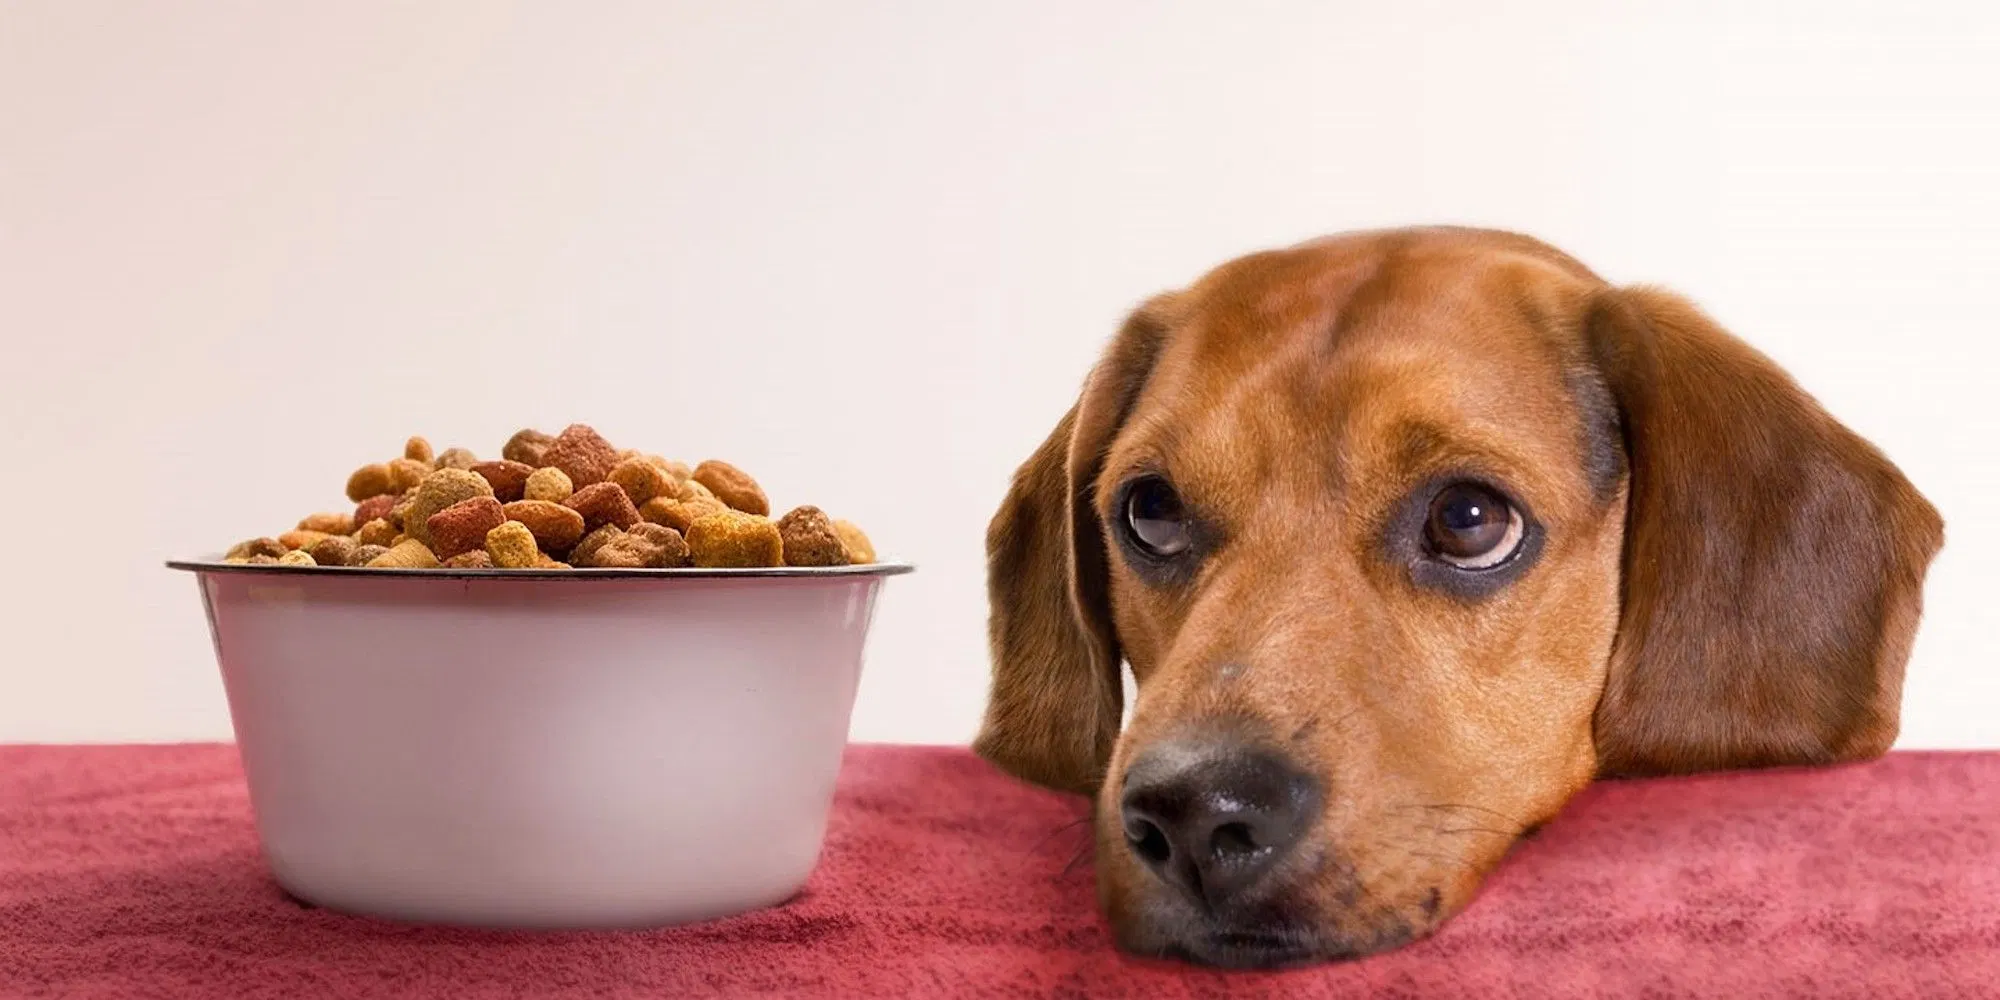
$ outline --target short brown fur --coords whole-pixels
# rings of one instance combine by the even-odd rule
[[[1903,669],[1919,614],[1923,574],[1943,539],[1938,514],[1881,454],[1835,421],[1769,361],[1680,299],[1657,290],[1613,288],[1563,253],[1518,234],[1442,228],[1355,233],[1240,259],[1140,308],[1115,338],[1074,407],[1021,469],[988,534],[994,684],[977,751],[1016,775],[1059,789],[1098,794],[1099,890],[1122,945],[1137,952],[1217,956],[1196,938],[1203,920],[1240,922],[1321,957],[1367,953],[1425,934],[1463,906],[1510,845],[1597,776],[1852,760],[1881,753],[1894,740]],[[1285,749],[1329,789],[1307,846],[1287,858],[1237,914],[1190,914],[1130,855],[1118,825],[1117,789],[1133,756],[1166,740],[1220,726]],[[1504,588],[1475,598],[1419,587],[1393,535],[1398,511],[1440,479],[1471,473],[1504,483],[1543,529],[1534,561]],[[1112,533],[1120,485],[1146,472],[1168,475],[1214,534],[1198,567],[1171,581],[1136,571]],[[1120,733],[1120,662],[1129,662],[1139,689],[1130,724]]]

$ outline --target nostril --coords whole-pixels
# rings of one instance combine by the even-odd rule
[[[1156,823],[1144,818],[1132,818],[1127,821],[1125,831],[1130,847],[1144,860],[1155,865],[1163,864],[1170,859],[1172,852],[1170,843],[1165,833]]]
[[[1217,858],[1226,860],[1239,858],[1254,854],[1260,849],[1249,824],[1241,822],[1227,822],[1216,827],[1212,835],[1210,849]]]

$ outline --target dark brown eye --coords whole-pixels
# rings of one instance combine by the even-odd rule
[[[1523,519],[1506,498],[1494,490],[1474,483],[1461,483],[1444,488],[1432,501],[1424,528],[1426,544],[1439,559],[1463,569],[1485,569],[1502,563],[1518,548],[1523,535]]]
[[[1169,483],[1157,476],[1149,476],[1134,483],[1128,488],[1125,509],[1126,530],[1134,544],[1146,553],[1159,558],[1171,557],[1187,550],[1191,543],[1191,533],[1182,501]]]

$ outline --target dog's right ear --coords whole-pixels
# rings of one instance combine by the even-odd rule
[[[1161,295],[1142,306],[1127,321],[1090,376],[1081,397],[1015,475],[1009,493],[990,524],[987,536],[992,680],[986,715],[973,750],[1014,776],[1059,790],[1090,794],[1100,785],[1121,723],[1121,652],[1111,619],[1106,538],[1090,495],[1104,456],[1139,395],[1168,328],[1171,297]]]

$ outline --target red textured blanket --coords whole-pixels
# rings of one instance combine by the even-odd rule
[[[2000,997],[2000,754],[1903,753],[1863,766],[1598,785],[1511,857],[1468,911],[1427,942],[1357,962],[1272,974],[1230,973],[1124,958],[1109,948],[1086,863],[1068,867],[1085,843],[1082,800],[1035,791],[1003,777],[959,748],[856,746],[849,751],[821,866],[803,895],[785,907],[700,926],[641,933],[503,934],[404,926],[309,909],[280,894],[262,864],[232,746],[0,747],[0,997],[345,997],[1040,996],[1181,998],[1226,995]]]

